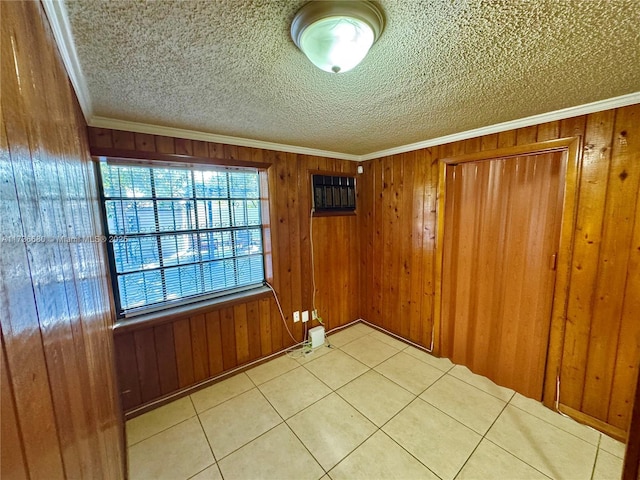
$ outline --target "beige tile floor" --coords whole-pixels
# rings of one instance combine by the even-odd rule
[[[130,479],[297,479],[510,479],[619,479],[622,468],[624,445],[469,371],[444,359],[438,359],[360,323],[328,337],[332,347],[323,346],[304,358],[280,357],[127,422]]]

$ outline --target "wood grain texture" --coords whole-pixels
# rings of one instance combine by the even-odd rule
[[[627,443],[623,469],[622,480],[635,480],[640,479],[640,375],[639,373],[636,383],[634,398],[635,402],[632,411],[629,429],[629,433],[625,443]]]
[[[2,478],[125,478],[124,431],[116,385],[110,301],[106,278],[104,249],[102,245],[82,241],[66,242],[57,239],[94,236],[101,234],[94,170],[89,155],[86,127],[68,80],[45,16],[38,2],[11,2],[2,5],[2,66],[0,166],[2,236],[15,238],[3,243],[0,264],[0,326],[2,337]],[[140,353],[143,364],[147,367],[145,351]]]
[[[640,164],[639,127],[640,105],[621,108],[481,137],[478,141],[463,141],[424,149],[386,159],[375,159],[363,163],[364,173],[358,177],[359,201],[360,261],[362,298],[361,317],[381,327],[393,326],[392,320],[384,317],[397,305],[407,305],[419,290],[423,295],[422,307],[411,310],[409,332],[422,330],[420,344],[429,348],[432,331],[445,343],[448,339],[445,333],[441,336],[433,319],[440,306],[428,303],[438,288],[440,266],[435,260],[437,234],[441,215],[436,217],[436,198],[439,179],[437,170],[425,171],[441,158],[520,145],[524,142],[540,142],[578,136],[584,148],[578,152],[577,217],[576,226],[566,233],[572,239],[571,266],[567,276],[567,304],[556,316],[561,326],[550,333],[561,347],[554,355],[560,366],[553,375],[559,374],[561,381],[561,401],[576,412],[587,408],[590,413],[585,416],[619,429],[627,429],[633,395],[633,387],[640,359],[639,274],[638,168]],[[400,220],[394,222],[389,210],[395,201],[395,184],[389,181],[394,171],[389,165],[394,162],[413,163],[412,212],[399,211]],[[402,280],[403,287],[392,292],[391,283],[401,284],[400,272],[404,270],[407,229],[410,225],[412,238],[419,238],[418,229],[422,227],[423,241],[421,248],[414,245],[413,255],[422,256],[423,266],[420,270],[410,263],[411,288]],[[555,397],[555,381],[547,385],[545,397],[551,403]],[[426,173],[418,175],[422,168]]]
[[[361,262],[361,287],[363,294],[362,317],[371,322],[428,348],[431,342],[432,308],[431,303],[434,285],[434,252],[436,228],[436,196],[437,162],[432,163],[430,152],[420,150],[364,163],[364,173],[358,177],[359,201],[362,208],[359,218]]]
[[[453,229],[451,234],[445,226],[444,238],[453,237],[444,248],[442,326],[448,340],[441,352],[456,363],[469,366],[472,370],[531,398],[541,400],[551,315],[555,270],[549,266],[549,259],[558,252],[562,201],[562,152],[466,163],[450,167],[454,170],[447,182],[447,200],[445,225]]]
[[[112,130],[89,128],[92,153],[104,156],[110,152],[119,157],[166,160],[197,163],[236,164],[259,168],[263,194],[262,205],[266,275],[278,294],[285,317],[286,328],[273,297],[243,301],[222,307],[200,308],[193,315],[183,314],[173,316],[161,325],[149,326],[132,325],[115,331],[122,397],[126,412],[158,398],[171,394],[288,347],[303,339],[303,323],[293,323],[293,311],[313,310],[312,243],[315,268],[315,305],[328,330],[360,318],[360,237],[358,215],[311,218],[310,176],[312,171],[337,172],[355,175],[356,163],[305,155],[300,155]],[[135,362],[130,362],[130,333],[135,333],[136,341],[147,340],[144,347],[138,346],[139,353]],[[156,369],[149,368],[155,361]],[[412,201],[409,194],[406,201]]]

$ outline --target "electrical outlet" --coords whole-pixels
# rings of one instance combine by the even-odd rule
[[[309,318],[309,311],[303,311],[302,314],[302,322],[304,323],[308,322]]]
[[[313,320],[317,320],[318,316],[317,311],[317,309],[313,309],[315,310],[312,310],[312,318]]]
[[[299,311],[295,311],[293,314],[293,319],[294,323],[299,322],[300,320],[300,313]]]

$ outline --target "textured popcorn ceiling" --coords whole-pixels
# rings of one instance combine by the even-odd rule
[[[388,25],[361,65],[342,75],[329,74],[314,67],[294,45],[289,34],[291,19],[305,0],[249,0],[127,1],[65,0],[80,63],[87,84],[93,115],[354,154],[358,155],[640,91],[640,0],[380,0]]]

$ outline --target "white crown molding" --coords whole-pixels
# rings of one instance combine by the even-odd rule
[[[205,141],[293,153],[327,157],[360,162],[421,149],[453,142],[549,122],[640,103],[640,92],[635,92],[630,94],[546,113],[444,136],[361,155],[357,155],[309,148],[305,147],[202,132],[192,130],[128,121],[96,116],[87,121],[90,126],[150,134]]]
[[[60,54],[67,72],[72,84],[85,119],[90,119],[93,114],[92,106],[90,97],[78,58],[69,21],[62,1],[58,0],[40,0],[47,16]]]
[[[453,142],[530,126],[592,113],[631,105],[640,103],[640,92],[633,93],[611,98],[582,105],[558,110],[479,128],[414,143],[374,152],[360,156],[360,161],[366,161],[387,156],[399,154]]]
[[[231,136],[215,134],[185,129],[121,120],[98,116],[94,116],[87,122],[89,126],[103,128],[149,134],[189,139],[270,150],[315,156],[319,156],[354,161],[360,161],[361,156],[344,153],[291,145]]]
[[[89,126],[176,137],[293,153],[341,159],[360,162],[481,136],[592,113],[640,103],[640,91],[595,102],[536,115],[409,144],[360,155],[344,153],[231,136],[221,135],[185,129],[121,120],[93,115],[93,110],[85,79],[77,55],[69,22],[64,5],[61,0],[41,0],[50,24],[64,64],[87,122]]]

